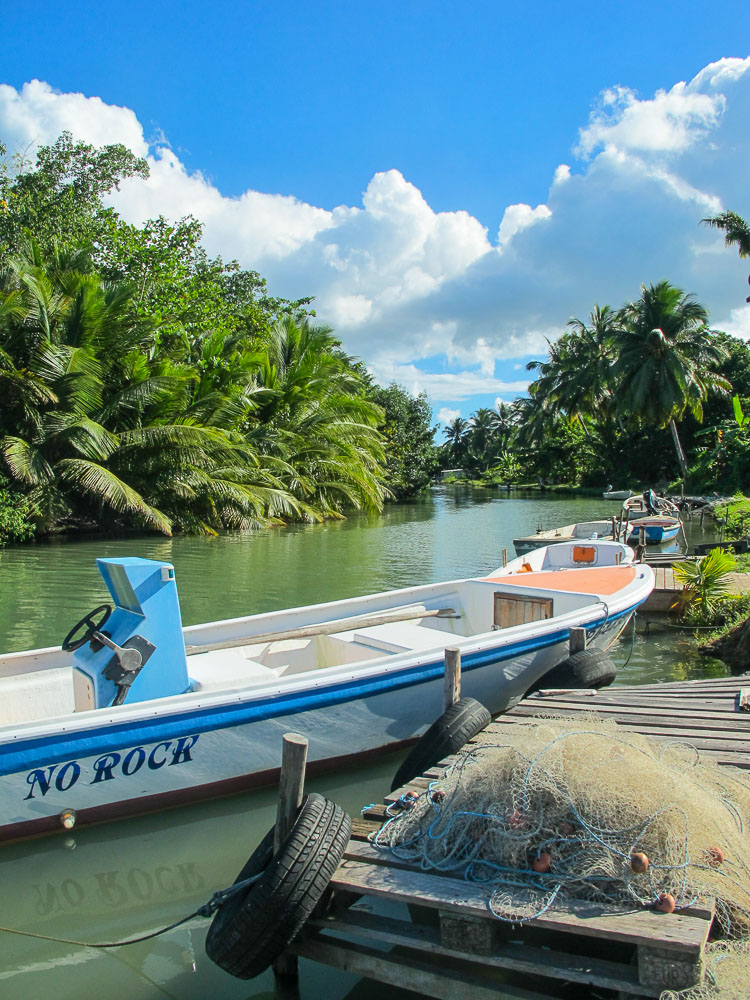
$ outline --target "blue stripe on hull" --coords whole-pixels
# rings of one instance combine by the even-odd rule
[[[278,695],[258,701],[245,701],[214,708],[200,708],[138,721],[85,730],[74,734],[58,734],[15,741],[0,750],[0,775],[4,775],[139,745],[243,725],[272,718],[281,718],[313,710],[319,710],[347,702],[430,682],[445,674],[443,657],[432,662],[380,677],[349,680],[310,692],[304,691]],[[569,638],[569,629],[561,629],[538,638],[468,654],[462,659],[462,672],[467,672],[558,644]],[[586,627],[588,632],[596,632],[608,623],[633,613],[637,606],[593,622]]]
[[[679,531],[679,526],[664,528],[660,526],[646,526],[645,529],[647,543],[656,544],[670,540],[676,537]],[[629,542],[636,543],[639,541],[639,533],[635,530],[630,537]]]

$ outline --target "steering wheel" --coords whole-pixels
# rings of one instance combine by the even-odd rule
[[[112,606],[108,604],[102,604],[94,609],[82,618],[70,631],[62,642],[61,647],[63,651],[72,651],[76,650],[92,639],[94,634],[102,628],[112,613]],[[83,628],[87,629],[81,637],[75,637]],[[98,615],[102,616],[97,620],[95,619]]]

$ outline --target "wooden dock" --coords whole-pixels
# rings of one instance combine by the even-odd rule
[[[561,693],[540,691],[522,701],[513,711],[497,718],[485,732],[500,737],[504,728],[534,716],[566,716],[593,711],[603,718],[613,719],[626,730],[638,732],[657,739],[678,740],[689,743],[705,755],[716,760],[719,764],[750,769],[750,713],[744,703],[748,700],[743,694],[750,691],[750,676],[711,679],[636,686],[615,685],[598,691],[576,691]]]
[[[410,790],[420,794],[444,769],[450,758],[367,809],[354,823],[352,837],[332,883],[332,904],[327,915],[319,915],[291,948],[291,953],[375,980],[447,1000],[547,1000],[551,997],[615,996],[621,1000],[658,996],[665,988],[681,989],[699,982],[703,973],[703,954],[713,915],[711,908],[700,906],[665,917],[648,909],[626,912],[580,900],[559,905],[528,923],[513,926],[496,920],[487,908],[488,887],[464,881],[459,873],[432,874],[372,846],[367,837],[383,823],[386,806]],[[614,720],[626,729],[661,739],[687,741],[723,766],[750,768],[750,676],[648,686],[607,688],[603,691],[538,692],[492,723],[471,743],[500,740],[507,728],[537,716],[565,716],[587,711]]]

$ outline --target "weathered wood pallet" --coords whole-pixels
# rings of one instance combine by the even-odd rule
[[[510,712],[497,718],[482,734],[483,739],[502,739],[503,728],[546,716],[567,717],[586,712],[614,720],[626,730],[639,732],[659,740],[681,741],[692,745],[707,757],[722,765],[750,769],[750,718],[742,708],[742,694],[747,677],[726,677],[713,679],[643,686],[613,686],[599,691],[539,692],[526,698]]]
[[[703,952],[713,914],[710,908],[698,908],[668,916],[645,910],[625,912],[577,900],[557,907],[528,924],[512,926],[496,920],[488,909],[489,890],[455,875],[427,873],[372,846],[366,837],[383,822],[385,806],[373,804],[353,826],[353,835],[332,883],[334,898],[353,905],[312,921],[304,938],[293,945],[293,953],[370,978],[421,992],[424,996],[479,1000],[503,996],[523,1000],[542,1000],[545,980],[555,980],[614,991],[620,997],[657,997],[663,989],[694,985],[702,975]],[[366,902],[374,898],[409,907],[401,916],[374,914]],[[408,784],[409,790],[423,791],[427,777]],[[537,992],[529,990],[529,976],[537,981]],[[391,802],[406,790],[402,788],[388,797]]]
[[[666,988],[680,989],[698,982],[703,974],[703,952],[713,916],[711,907],[698,907],[668,916],[645,909],[625,912],[580,900],[557,906],[528,924],[510,926],[494,918],[488,907],[489,889],[466,881],[456,873],[428,873],[371,845],[367,837],[383,823],[386,807],[408,790],[422,792],[431,781],[428,773],[390,794],[383,803],[370,805],[353,823],[352,838],[332,882],[334,897],[340,903],[329,917],[320,917],[310,923],[306,935],[291,947],[295,954],[369,978],[447,1000],[487,1000],[505,997],[521,1000],[542,1000],[550,995],[545,988],[552,980],[612,991],[620,998],[656,997]],[[371,913],[373,899],[400,905],[401,915]],[[441,774],[447,761],[430,773]],[[537,991],[529,989],[532,976]]]

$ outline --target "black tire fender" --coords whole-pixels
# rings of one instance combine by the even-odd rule
[[[320,795],[312,793],[305,798],[293,826],[277,852],[273,852],[274,832],[273,827],[265,836],[238,875],[235,884],[260,873],[261,877],[246,890],[227,899],[215,914],[208,931],[205,946],[208,957],[227,972],[240,979],[251,979],[267,969],[299,932],[321,898],[342,858],[351,833],[351,819],[338,805]]]
[[[595,648],[587,648],[572,654],[558,664],[541,679],[536,686],[542,688],[585,688],[596,689],[610,685],[616,677],[617,669],[610,656],[603,650]]]
[[[444,758],[459,751],[469,739],[473,738],[491,722],[490,712],[481,703],[472,698],[462,698],[447,710],[419,739],[396,772],[391,787],[392,792],[436,764]]]

